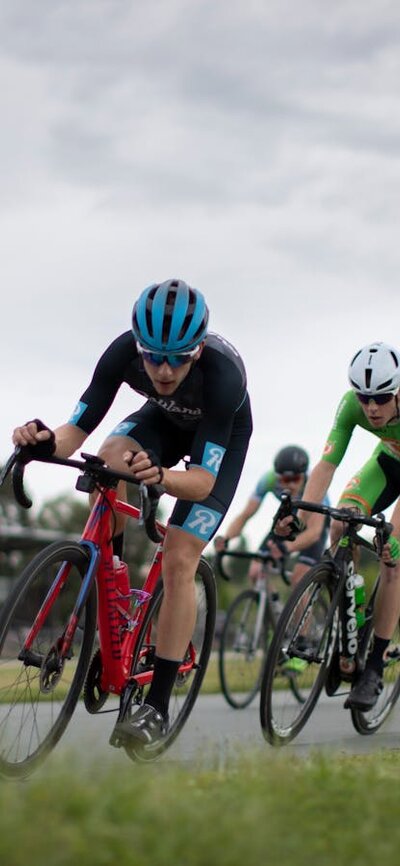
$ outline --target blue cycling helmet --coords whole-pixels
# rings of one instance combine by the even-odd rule
[[[134,305],[132,317],[132,327],[134,336],[143,348],[160,353],[185,352],[194,348],[206,337],[209,312],[203,296],[199,290],[190,287],[183,280],[171,279],[158,284],[153,284],[144,290]]]

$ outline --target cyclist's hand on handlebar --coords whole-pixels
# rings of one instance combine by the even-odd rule
[[[276,543],[272,540],[268,541],[267,545],[268,549],[275,560],[279,560],[287,554],[286,544],[283,539],[277,539]]]
[[[147,485],[151,485],[162,484],[163,476],[163,470],[159,458],[152,450],[148,449],[147,451],[142,450],[135,452],[131,450],[124,452],[123,459],[131,470],[136,479],[143,482]]]
[[[284,539],[289,537],[292,531],[292,528],[294,516],[293,515],[289,515],[277,521],[273,529],[274,534]]]
[[[27,462],[36,457],[50,457],[56,451],[55,435],[53,431],[39,419],[34,419],[17,428],[13,432],[12,440],[14,445],[21,447],[21,462]]]
[[[230,539],[226,539],[224,536],[220,535],[214,538],[214,545],[216,552],[220,552],[226,549],[228,545]]]
[[[388,541],[384,544],[381,555],[381,559],[384,564],[392,568],[399,563],[400,557],[400,544],[398,540],[394,535],[390,535]]]

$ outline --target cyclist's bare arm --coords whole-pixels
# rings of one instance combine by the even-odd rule
[[[390,517],[390,521],[393,525],[393,529],[392,533],[395,537],[400,538],[400,497],[397,501],[393,511]]]
[[[391,540],[393,537],[399,541],[400,541],[400,499],[398,499],[390,518],[393,528],[391,535]],[[393,552],[392,547],[390,541],[384,545],[381,558],[384,563],[391,563],[393,560]]]
[[[320,459],[313,469],[306,483],[302,496],[303,499],[308,501],[321,502],[328,490],[337,467],[332,463]],[[305,522],[305,515],[304,511],[301,516]]]
[[[324,515],[314,514],[316,520],[308,521],[306,528],[302,531],[294,541],[287,541],[285,545],[288,554],[299,552],[306,549],[316,542],[321,536],[325,519]]]
[[[252,496],[248,501],[243,509],[229,525],[225,533],[225,539],[228,540],[239,536],[248,520],[258,511],[260,505],[260,501]]]
[[[303,500],[318,502],[322,502],[331,482],[337,467],[333,464],[321,459],[314,467],[309,477],[302,495]],[[301,521],[306,525],[306,529],[301,535],[302,539],[308,529],[309,532],[308,540],[304,547],[316,540],[319,536],[321,529],[321,516],[312,512],[299,511],[298,516]],[[276,534],[284,536],[290,533],[290,528],[293,518],[289,516],[279,521],[276,525],[275,530]]]
[[[79,449],[87,438],[87,434],[78,427],[67,423],[55,429],[56,445],[56,455],[65,458],[71,456],[75,451]]]
[[[178,499],[200,501],[204,500],[211,492],[215,483],[215,477],[209,472],[199,467],[191,467],[187,470],[173,470],[162,466],[160,478],[160,467],[154,464],[145,450],[136,453],[132,461],[132,452],[128,451],[123,454],[124,460],[128,463],[133,475],[139,480],[149,484],[162,483],[166,493],[171,495]]]

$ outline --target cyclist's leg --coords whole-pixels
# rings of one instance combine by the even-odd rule
[[[293,589],[307,571],[321,560],[323,554],[326,548],[328,536],[327,526],[325,524],[318,539],[306,548],[300,551],[291,577],[291,583]]]
[[[319,540],[302,551],[301,551],[294,568],[291,577],[291,591],[293,591],[300,581],[308,571],[320,561],[324,550],[325,545]],[[303,672],[308,666],[304,660],[293,656],[285,665],[285,670],[296,672]],[[298,642],[300,647],[305,650],[310,647],[310,638],[305,636],[302,642],[303,635],[300,631]],[[298,615],[301,616],[301,603],[298,608]]]
[[[398,623],[400,614],[400,562],[396,563],[394,568],[390,568],[381,562],[381,578],[374,610],[374,643],[372,651],[368,657],[365,669],[351,690],[346,706],[369,710],[376,702],[382,688],[382,679],[384,663],[384,655]],[[365,465],[351,480],[340,497],[339,506],[357,507],[365,514],[376,514],[390,506],[400,493],[400,462],[387,455],[380,444]],[[400,532],[400,513],[398,509],[396,517],[397,524],[394,528],[394,534],[399,538]]]
[[[181,457],[179,436],[175,432],[173,438],[168,433],[170,429],[164,414],[155,406],[148,401],[137,411],[128,416],[113,429],[100,448],[98,454],[111,468],[125,472],[127,468],[122,455],[128,450],[138,451],[142,449],[150,448],[159,456],[165,466],[171,466],[176,464]],[[122,558],[122,538],[127,518],[121,514],[117,514],[114,532],[114,546],[116,540],[120,548],[114,551]],[[120,482],[117,489],[118,498],[123,501],[127,501],[127,490],[125,482]],[[96,491],[91,496],[91,505],[97,495]]]
[[[194,588],[194,578],[202,550],[211,541],[218,529],[234,496],[243,466],[251,432],[251,418],[246,416],[244,422],[240,417],[234,425],[230,442],[225,453],[212,493],[202,502],[178,500],[171,516],[164,543],[162,568],[164,591],[159,617],[153,680],[145,703],[129,721],[118,723],[118,732],[126,736],[135,737],[147,745],[166,731],[165,721],[169,700],[178,669],[192,635],[196,612],[196,604]],[[190,448],[180,455],[190,453]],[[155,711],[149,714],[149,707]]]

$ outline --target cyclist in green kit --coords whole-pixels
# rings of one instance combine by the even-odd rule
[[[365,515],[373,515],[385,510],[397,500],[391,519],[393,532],[384,548],[382,556],[381,579],[376,607],[373,647],[368,657],[366,667],[353,686],[344,706],[366,711],[374,706],[382,689],[384,654],[399,620],[400,612],[400,487],[400,423],[399,398],[400,376],[400,352],[387,343],[369,343],[356,353],[349,366],[350,389],[341,400],[320,461],[313,469],[304,490],[303,499],[309,501],[322,501],[329,487],[335,472],[347,449],[354,429],[360,427],[381,439],[370,458],[348,483],[340,498],[339,507],[356,507]],[[334,521],[331,527],[331,538],[333,545],[340,538],[341,524]],[[309,528],[317,515],[300,512],[301,519]],[[283,535],[293,518],[288,517],[279,522],[278,532]]]

